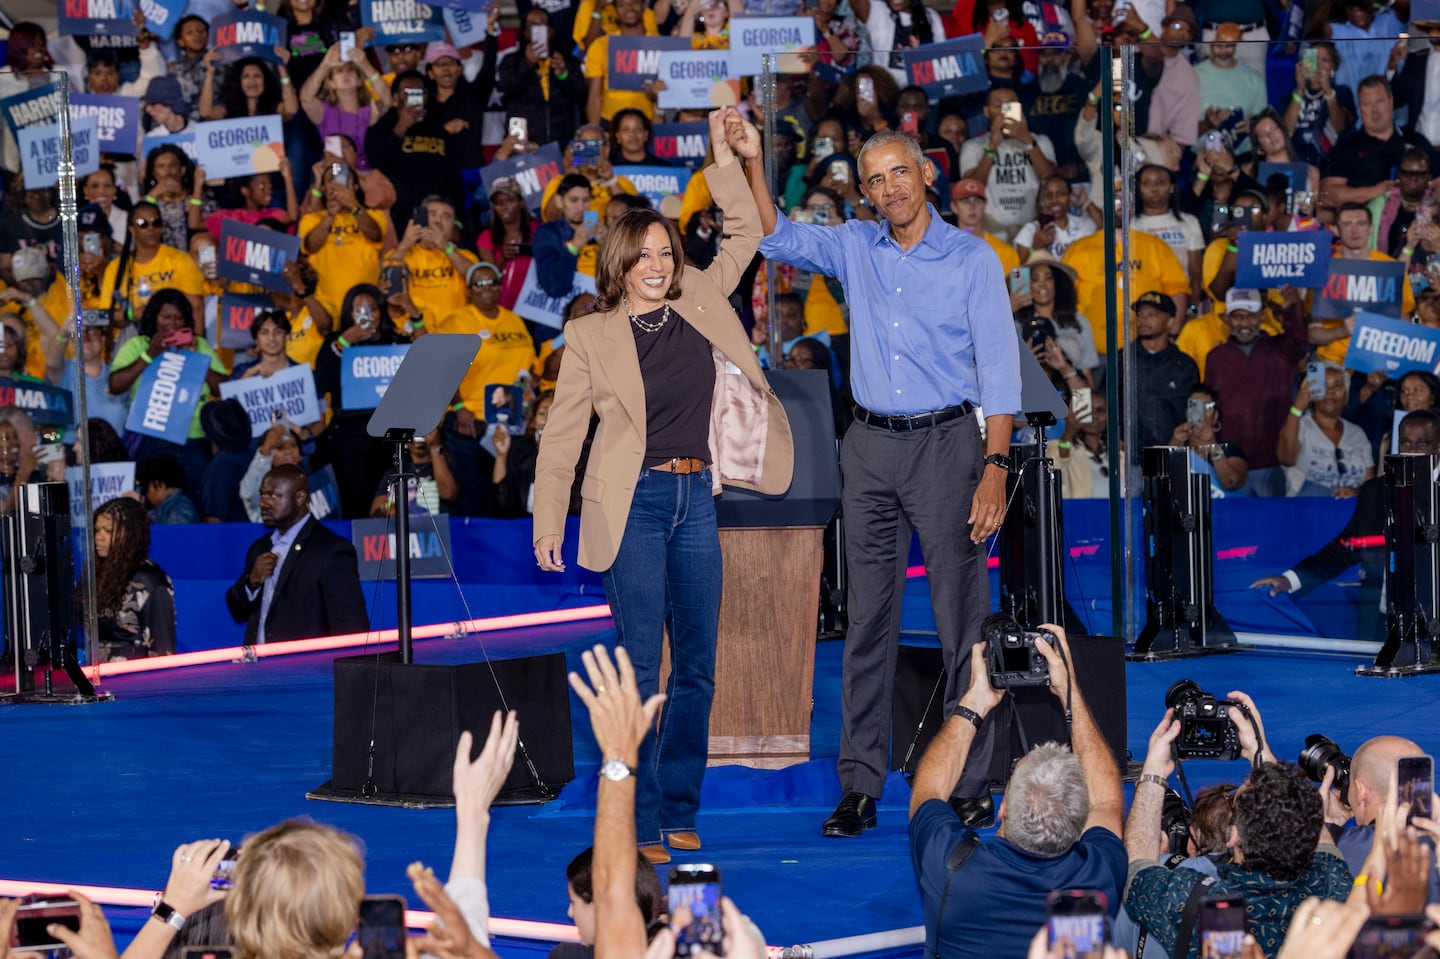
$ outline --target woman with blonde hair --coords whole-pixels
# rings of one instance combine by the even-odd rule
[[[345,135],[356,147],[356,170],[362,174],[371,170],[364,149],[366,131],[390,109],[391,95],[389,86],[383,83],[366,58],[363,47],[356,45],[351,49],[348,59],[342,59],[338,43],[331,46],[318,66],[306,81],[299,95],[300,105],[323,139],[333,135]]]

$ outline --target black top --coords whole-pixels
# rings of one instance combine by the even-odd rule
[[[1405,133],[1396,128],[1388,140],[1381,140],[1371,135],[1363,127],[1357,126],[1343,136],[1330,154],[1325,172],[1325,176],[1343,178],[1349,187],[1368,187],[1392,178],[1405,148],[1413,146],[1422,149],[1431,157],[1433,169],[1435,156],[1428,142],[1419,133]]]
[[[98,621],[101,662],[176,653],[176,622],[173,589],[170,579],[160,567],[147,558],[143,560],[132,575],[119,609],[112,614],[99,616]]]
[[[647,446],[643,466],[647,468],[664,463],[674,458],[699,458],[709,463],[709,423],[715,383],[714,365],[709,341],[672,309],[658,330],[647,332],[640,324],[652,328],[661,323],[667,311],[663,309],[640,315],[631,323],[644,387],[647,413]]]
[[[1191,358],[1172,344],[1159,352],[1151,353],[1137,342],[1121,351],[1120,360],[1122,377],[1125,364],[1133,356],[1136,363],[1137,388],[1136,395],[1141,399],[1137,412],[1137,439],[1141,447],[1168,445],[1175,427],[1185,421],[1187,399],[1200,384],[1197,365]]]

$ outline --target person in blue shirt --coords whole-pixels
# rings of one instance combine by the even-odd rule
[[[841,447],[850,618],[843,661],[841,746],[838,767],[844,797],[822,829],[825,836],[854,837],[877,824],[875,806],[889,768],[890,724],[902,583],[896,572],[904,564],[913,530],[920,534],[937,626],[947,666],[946,715],[951,714],[970,679],[970,650],[981,641],[981,621],[990,609],[984,542],[1001,528],[1013,415],[1020,410],[1019,346],[999,257],[985,241],[946,224],[924,195],[935,175],[913,138],[887,129],[870,137],[858,154],[859,189],[878,217],[832,227],[796,223],[780,216],[762,174],[748,170],[765,232],[760,255],[840,280],[850,312],[851,387],[857,410]],[[994,806],[988,785],[996,722],[982,727],[956,788],[955,804],[966,824],[977,828],[994,820]],[[976,407],[983,409],[987,439],[982,440]]]

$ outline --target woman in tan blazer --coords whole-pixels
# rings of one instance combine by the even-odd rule
[[[703,272],[684,268],[681,237],[673,224],[651,210],[631,210],[610,229],[597,263],[597,312],[570,321],[552,412],[540,442],[534,490],[534,551],[540,568],[558,572],[570,488],[593,408],[600,418],[583,480],[578,561],[602,573],[618,636],[634,664],[642,699],[658,692],[663,635],[668,628],[672,664],[657,736],[646,738],[637,760],[637,840],[650,862],[668,862],[666,848],[700,849],[696,820],[706,760],[721,590],[721,558],[713,498],[723,483],[771,494],[783,493],[791,482],[793,452],[788,421],[728,300],[758,250],[761,221],[736,151],[749,163],[761,163],[758,134],[729,107],[709,116],[715,162],[703,171],[729,231],[713,264]],[[628,757],[605,757],[604,774],[623,779]]]

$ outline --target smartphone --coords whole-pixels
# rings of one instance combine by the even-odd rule
[[[1311,399],[1320,399],[1324,397],[1326,392],[1326,369],[1323,362],[1315,361],[1307,362],[1305,382]]]
[[[902,132],[909,134],[914,134],[918,135],[919,131],[918,119],[916,115],[913,111],[904,111],[901,116],[901,122],[900,127]]]
[[[1027,267],[1022,266],[1010,269],[1008,278],[1009,292],[1013,295],[1025,295],[1031,292],[1031,270]]]
[[[392,263],[384,266],[382,270],[382,284],[387,294],[395,294],[405,291],[408,272],[406,265],[402,263]]]
[[[102,238],[100,234],[91,232],[87,232],[82,235],[82,251],[87,254],[98,255],[103,255],[103,249]]]
[[[325,154],[336,157],[343,157],[343,149],[341,135],[327,135],[323,141],[323,149]]]
[[[406,106],[415,109],[423,109],[425,102],[425,93],[423,89],[418,87],[410,86],[405,89],[404,101]]]
[[[342,162],[331,162],[331,173],[332,181],[346,187],[350,186],[350,172],[348,166]]]
[[[1207,897],[1201,904],[1198,920],[1198,928],[1200,939],[1200,955],[1205,959],[1241,959],[1246,933],[1247,919],[1243,895]]]
[[[1187,422],[1192,425],[1198,425],[1204,422],[1206,410],[1206,401],[1197,397],[1191,397],[1187,399],[1186,416]]]
[[[1410,803],[1410,817],[1433,818],[1433,759],[1427,755],[1403,757],[1396,760],[1397,793],[1399,803]]]
[[[375,316],[370,306],[366,305],[357,306],[353,311],[353,318],[356,324],[368,329],[373,329],[375,326]]]
[[[1203,142],[1205,151],[1222,152],[1225,148],[1223,135],[1217,130],[1211,130],[1206,133]]]
[[[522,117],[511,117],[508,121],[508,135],[523,143],[528,137],[528,124],[526,118]]]
[[[721,881],[718,869],[712,864],[675,865],[669,872],[668,899],[669,912],[673,915],[680,906],[687,906],[691,914],[691,922],[676,934],[675,953],[676,957],[686,957],[701,951],[707,951],[717,956],[725,955],[721,911]]]
[[[65,446],[58,442],[43,442],[36,445],[33,449],[37,462],[42,465],[65,460]]]
[[[800,206],[795,206],[789,213],[789,218],[792,222],[808,224],[813,224],[814,220],[814,216],[813,211],[806,207]]]
[[[571,167],[577,169],[588,166],[598,166],[604,141],[598,140],[576,140],[571,142]]]
[[[1212,215],[1210,225],[1211,234],[1217,234],[1223,231],[1229,225],[1229,206],[1226,204],[1215,204],[1212,208]]]
[[[593,230],[597,227],[599,220],[599,215],[597,211],[593,210],[586,210],[583,215],[582,224],[589,230]]]
[[[1090,424],[1093,420],[1093,396],[1091,387],[1077,387],[1072,390],[1070,407],[1071,413],[1080,424]]]
[[[207,278],[214,278],[217,274],[217,262],[218,254],[217,247],[210,243],[202,243],[197,249],[196,261],[203,275]]]
[[[1008,101],[1002,104],[1002,116],[1003,120],[1015,123],[1023,122],[1023,108],[1019,101]]]
[[[358,940],[364,952],[364,959],[405,959],[405,899],[395,895],[367,895],[361,899],[359,913]]]
[[[857,98],[873,105],[876,104],[874,84],[873,78],[863,75],[857,78]]]
[[[1311,47],[1302,51],[1301,56],[1301,62],[1304,70],[1308,73],[1314,74],[1318,69],[1318,49]]]
[[[210,881],[211,888],[215,890],[227,890],[231,888],[231,876],[241,849],[237,844],[231,846],[217,866],[216,870]]]
[[[421,227],[430,227],[428,208],[422,203],[413,208],[411,219]]]
[[[164,336],[160,344],[167,349],[177,349],[192,345],[194,340],[194,331],[189,328],[179,328]]]
[[[549,57],[548,43],[549,39],[549,28],[542,24],[531,24],[529,33],[530,43],[537,59],[545,59]]]
[[[41,894],[33,894],[24,898],[16,913],[11,934],[11,951],[46,951],[56,948],[66,948],[46,931],[48,925],[57,924],[78,932],[80,928],[80,903],[69,896]]]
[[[815,140],[813,148],[813,155],[818,160],[823,160],[831,156],[835,153],[835,147],[833,138],[827,137],[820,137]]]
[[[848,165],[843,161],[833,161],[830,166],[829,171],[831,178],[838,182],[848,182],[850,173]]]
[[[338,39],[340,50],[340,57],[342,61],[348,61],[354,48],[356,36],[354,32],[348,31],[343,31],[339,33]]]
[[[992,12],[992,19],[998,23],[1008,23],[1010,18],[1008,9],[1004,7],[999,7]]]
[[[824,207],[820,207],[812,210],[812,222],[816,225],[828,226],[830,223],[830,216],[829,209]]]
[[[1070,889],[1053,891],[1049,894],[1047,904],[1047,929],[1050,954],[1083,959],[1101,959],[1108,939],[1107,920],[1107,899],[1101,891]]]
[[[1424,937],[1429,928],[1426,918],[1422,915],[1377,916],[1368,919],[1361,928],[1349,952],[1350,959],[1389,959],[1396,956],[1410,957],[1419,954],[1424,946]]]

